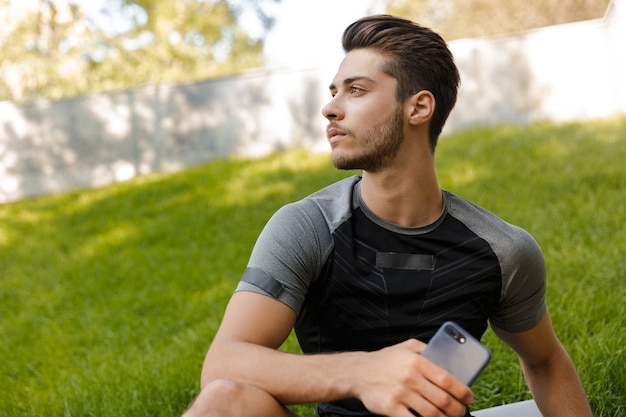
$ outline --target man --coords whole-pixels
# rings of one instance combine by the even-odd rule
[[[456,100],[459,74],[445,42],[435,33],[412,22],[389,16],[371,16],[359,20],[347,28],[342,39],[346,54],[330,87],[332,98],[323,109],[334,165],[340,169],[363,169],[362,177],[354,177],[338,182],[298,202],[283,207],[272,217],[259,237],[241,281],[228,306],[220,328],[208,352],[202,373],[202,390],[186,416],[294,416],[286,405],[317,402],[319,417],[364,416],[465,416],[474,396],[470,388],[420,355],[430,338],[445,320],[454,320],[479,339],[490,322],[496,334],[517,351],[533,396],[544,416],[592,416],[573,363],[554,334],[545,304],[545,267],[542,252],[529,234],[450,192],[440,190],[435,170],[434,153],[439,134]],[[305,355],[297,355],[277,351],[294,326]]]

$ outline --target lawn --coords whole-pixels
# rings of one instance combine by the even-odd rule
[[[331,167],[328,156],[294,150],[255,160],[218,160],[174,174],[152,175],[121,184],[0,205],[0,416],[178,416],[196,395],[202,360],[220,321],[226,303],[241,274],[259,230],[277,208],[350,174]],[[542,246],[547,259],[549,278],[547,297],[555,328],[578,368],[596,417],[617,417],[626,414],[626,358],[623,340],[626,324],[626,117],[564,124],[540,123],[525,127],[502,126],[459,132],[441,140],[437,153],[441,186],[468,198],[531,232]],[[478,408],[530,398],[514,355],[489,332],[483,338],[495,357],[474,386]],[[313,416],[311,405],[297,408],[304,416]],[[292,337],[282,349],[298,350]]]

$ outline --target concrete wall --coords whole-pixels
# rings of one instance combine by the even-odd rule
[[[626,0],[615,0],[610,3],[604,18],[544,28],[508,36],[468,39],[451,42],[450,46],[461,73],[462,83],[457,104],[450,117],[447,131],[456,130],[478,124],[493,124],[506,122],[523,123],[543,119],[560,121],[608,116],[617,113],[626,113]]]
[[[317,70],[307,71],[288,71],[256,72],[245,75],[185,85],[159,85],[119,93],[99,94],[54,102],[42,100],[23,106],[17,106],[9,102],[0,102],[0,203],[78,187],[98,186],[152,172],[171,171],[228,155],[258,155],[297,144],[310,147],[324,135],[323,126],[318,122],[320,102],[317,92],[323,90]]]
[[[54,102],[42,100],[22,106],[0,101],[0,203],[80,187],[98,186],[152,172],[169,171],[229,155],[254,156],[294,146],[326,149],[323,120],[320,110],[328,95],[329,75],[321,70],[291,70],[254,71],[244,75],[185,85],[161,85],[108,94],[98,94]],[[566,120],[601,117],[626,112],[626,0],[613,0],[602,19],[556,26],[507,36],[453,41],[450,45],[461,72],[462,84],[457,104],[443,133],[478,125],[505,123],[527,123],[539,119]]]

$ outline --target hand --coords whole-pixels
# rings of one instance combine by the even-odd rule
[[[391,417],[413,417],[412,409],[423,417],[446,417],[465,416],[466,406],[473,401],[473,394],[469,387],[462,383],[452,375],[420,355],[426,345],[418,340],[412,339],[402,343],[377,351],[364,354],[362,366],[355,370],[355,394],[371,412]]]

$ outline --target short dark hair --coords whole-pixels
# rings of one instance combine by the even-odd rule
[[[354,49],[367,48],[376,50],[387,58],[383,71],[398,80],[396,99],[401,102],[421,90],[429,90],[435,98],[435,109],[429,127],[429,137],[431,148],[434,150],[444,125],[456,101],[460,77],[452,55],[445,42],[437,33],[412,21],[389,15],[375,15],[362,18],[348,26],[343,34],[342,44],[346,53]]]

